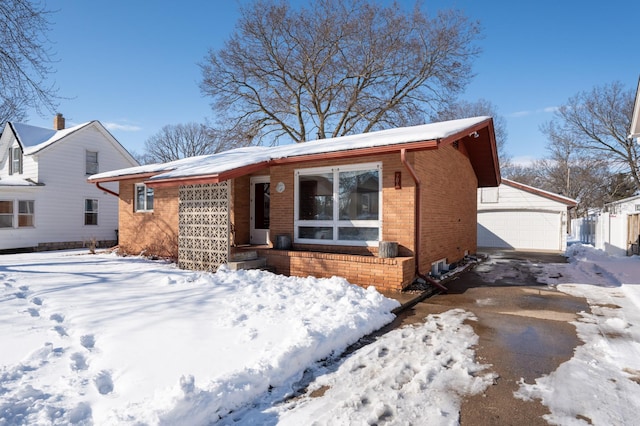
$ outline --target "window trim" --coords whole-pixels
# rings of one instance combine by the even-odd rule
[[[96,151],[85,150],[85,174],[87,175],[91,175],[99,173],[99,153],[100,152]],[[95,162],[90,162],[89,159],[89,155],[91,154],[95,154]],[[95,171],[91,170],[90,171],[90,166],[95,168]]]
[[[318,167],[299,169],[294,169],[294,242],[302,244],[313,244],[343,246],[356,246],[377,247],[382,239],[383,231],[382,222],[383,208],[383,175],[382,162],[370,162],[348,164],[330,167]],[[359,171],[378,170],[378,220],[339,220],[339,204],[338,200],[339,178],[340,172]],[[329,220],[305,220],[299,219],[300,183],[300,176],[321,173],[333,173],[333,218]],[[344,227],[355,228],[378,228],[378,240],[339,240],[339,229]],[[299,237],[299,231],[300,227],[331,227],[333,231],[333,239],[308,239]]]
[[[0,232],[4,229],[21,229],[36,228],[36,220],[35,209],[36,205],[35,200],[21,199],[0,199],[0,202],[7,203],[11,206],[11,213],[0,213],[1,216],[10,217],[11,221],[10,226],[0,227]],[[31,213],[20,213],[20,203],[28,203],[32,203],[33,208]],[[20,218],[24,216],[31,216],[31,225],[20,225]]]
[[[484,187],[480,189],[480,204],[495,204],[499,203],[500,199],[499,187]]]
[[[17,228],[35,228],[35,200],[17,200],[18,208],[16,212],[17,214],[17,223],[16,221]],[[32,211],[29,213],[20,213],[20,203],[32,203]],[[31,216],[31,225],[20,225],[20,216]]]
[[[9,213],[0,213],[0,216],[4,216],[9,217],[11,218],[11,222],[10,226],[0,226],[0,230],[7,229],[15,229],[15,200],[1,199],[0,198],[0,202],[5,202],[10,203],[11,207],[11,212]]]
[[[94,198],[85,198],[84,201],[84,226],[98,226],[99,224],[99,200]],[[95,223],[87,223],[87,215],[90,214],[95,214]],[[94,210],[89,211],[87,201],[92,201],[92,205],[96,206]]]
[[[147,190],[149,189],[153,192],[151,194],[152,200],[152,204],[156,205],[155,204],[155,196],[153,188],[149,188],[145,183],[136,183],[134,186],[134,212],[139,213],[154,212],[153,205],[151,209],[148,208],[148,197]],[[141,209],[138,204],[138,188],[144,188],[145,194],[144,201],[144,205]]]
[[[9,175],[19,174],[23,174],[23,168],[22,151],[20,147],[13,147],[9,149]],[[17,169],[16,171],[15,164],[17,162]],[[17,152],[17,158],[15,158]]]

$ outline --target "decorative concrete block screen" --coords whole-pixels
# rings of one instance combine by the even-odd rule
[[[181,186],[179,190],[179,244],[178,263],[180,268],[198,270],[215,270],[219,266],[228,262],[229,254],[229,209],[230,187],[229,181],[216,184],[208,184]]]

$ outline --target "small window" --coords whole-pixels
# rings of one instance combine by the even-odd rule
[[[98,152],[88,151],[86,151],[86,174],[89,175],[97,174],[99,172],[98,157]]]
[[[34,227],[34,201],[30,200],[24,201],[22,200],[18,202],[18,227]]]
[[[13,228],[14,208],[14,204],[13,200],[9,201],[0,201],[0,228]]]
[[[484,187],[486,188],[481,188],[481,203],[498,203],[499,199],[499,192],[498,187]]]
[[[20,147],[10,148],[10,158],[9,173],[10,175],[17,174],[22,174],[22,153]]]
[[[640,204],[635,204],[635,210],[636,212],[640,212]]]
[[[153,188],[149,188],[144,184],[136,184],[135,189],[135,211],[140,212],[149,211],[153,211],[154,197],[154,192]]]
[[[84,225],[98,225],[98,200],[94,199],[86,199],[85,202]]]

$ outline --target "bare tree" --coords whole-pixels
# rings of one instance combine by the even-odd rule
[[[497,113],[497,108],[489,101],[482,98],[477,101],[471,102],[460,100],[449,103],[443,110],[439,111],[431,117],[431,121],[442,121],[481,116],[489,116],[493,117],[497,148],[501,167],[503,172],[508,168],[513,166],[511,163],[511,158],[506,149],[507,135],[506,122],[503,116]]]
[[[558,140],[548,133],[548,128],[553,128],[554,132],[572,140],[573,146],[585,155],[592,159],[605,160],[611,169],[611,174],[623,173],[629,175],[635,186],[636,190],[640,192],[640,163],[639,148],[635,141],[627,137],[631,122],[635,94],[630,90],[625,90],[622,84],[618,82],[596,87],[588,92],[581,92],[571,98],[557,110],[550,126],[542,127],[554,144]]]
[[[424,122],[431,110],[437,110],[463,90],[472,77],[471,63],[480,51],[474,44],[480,33],[478,23],[470,21],[458,11],[444,11],[433,17],[426,16],[417,3],[411,11],[406,12],[395,2],[387,7],[370,0],[317,0],[306,6],[295,7],[282,0],[258,0],[242,8],[235,31],[220,50],[211,50],[201,65],[203,76],[201,91],[211,97],[213,110],[219,121],[234,129],[249,141],[276,144],[282,136],[288,141],[302,142],[310,139],[332,137],[402,125],[410,125]]]
[[[215,153],[223,150],[227,148],[217,136],[215,131],[203,124],[193,123],[185,123],[187,124],[168,125],[164,126],[160,131],[149,138],[145,143],[145,151],[143,155],[138,157],[138,161],[142,163],[160,163],[172,161],[188,157]]]
[[[24,118],[27,108],[32,107],[39,112],[43,110],[53,112],[57,104],[57,90],[53,84],[48,84],[47,79],[53,72],[51,66],[52,62],[52,56],[46,46],[48,42],[46,34],[49,30],[50,24],[47,19],[48,12],[42,4],[26,0],[1,0],[0,5],[0,123],[10,120],[20,120]]]
[[[632,183],[627,174],[612,173],[607,157],[600,155],[594,155],[592,151],[584,148],[580,139],[572,132],[552,121],[543,125],[541,129],[549,139],[547,146],[547,156],[543,159],[535,161],[530,167],[513,167],[510,171],[508,177],[519,182],[566,196],[578,201],[578,205],[573,211],[575,216],[585,215],[590,209],[602,207],[605,203],[631,195],[629,187]]]

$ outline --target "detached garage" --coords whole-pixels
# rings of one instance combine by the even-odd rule
[[[506,179],[502,179],[502,183],[497,187],[478,189],[478,223],[477,230],[479,247],[524,250],[538,250],[562,252],[566,249],[567,227],[567,210],[576,206],[576,201],[569,198]]]

